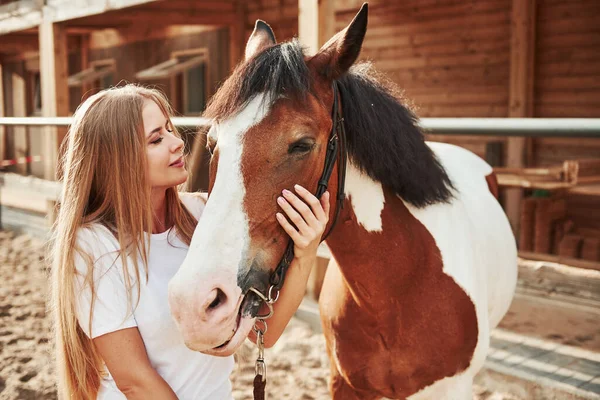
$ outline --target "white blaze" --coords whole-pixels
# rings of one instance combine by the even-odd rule
[[[385,205],[385,201],[381,183],[373,180],[367,175],[363,173],[348,160],[345,187],[345,194],[348,196],[358,223],[364,227],[368,232],[382,232],[382,219],[381,214]]]
[[[245,108],[232,118],[212,126],[209,136],[218,138],[219,162],[215,182],[209,199],[194,233],[187,256],[178,273],[180,281],[194,286],[198,278],[207,279],[213,271],[218,270],[218,275],[230,274],[232,279],[236,279],[239,264],[249,238],[248,220],[243,205],[245,190],[241,168],[241,159],[243,152],[243,136],[253,126],[259,123],[269,112],[268,103],[262,94],[255,97]]]

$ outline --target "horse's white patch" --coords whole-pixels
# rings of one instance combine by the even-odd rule
[[[269,112],[268,101],[262,93],[252,99],[247,106],[232,118],[212,126],[209,135],[213,138],[218,138],[219,162],[215,183],[203,214],[195,230],[186,259],[178,272],[179,279],[190,285],[196,285],[199,279],[206,279],[214,273],[221,276],[225,273],[235,279],[240,261],[249,237],[248,221],[243,206],[245,190],[241,168],[241,157],[243,153],[243,135],[253,126],[259,123]]]
[[[364,227],[368,232],[382,232],[382,219],[381,214],[385,204],[385,200],[381,183],[375,181],[355,167],[352,162],[348,160],[345,185],[345,194],[348,196],[358,223]]]
[[[489,191],[485,177],[491,172],[491,167],[473,153],[456,146],[440,143],[428,143],[446,170],[457,191],[451,202],[432,205],[424,208],[417,208],[405,202],[406,206],[410,213],[424,225],[433,237],[443,259],[443,271],[457,283],[471,299],[476,308],[478,325],[478,342],[469,368],[466,372],[467,380],[471,372],[477,372],[484,362],[488,347],[490,329],[494,327],[507,310],[512,298],[516,284],[516,248],[511,228],[501,207]]]

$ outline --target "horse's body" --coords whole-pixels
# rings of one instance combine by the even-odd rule
[[[488,348],[490,330],[495,327],[508,309],[516,283],[516,249],[510,228],[503,211],[490,191],[486,178],[493,171],[485,162],[462,148],[442,143],[429,143],[457,189],[452,202],[417,209],[354,168],[348,170],[346,193],[348,197],[344,217],[326,242],[334,257],[328,267],[319,302],[332,370],[332,384],[336,399],[378,399],[382,396],[392,399],[416,398],[439,399],[470,399],[473,376],[482,367]]]
[[[260,305],[254,290],[266,295],[275,285],[270,279],[290,240],[273,217],[279,209],[275,200],[282,190],[298,184],[315,191],[320,180],[327,151],[338,128],[331,120],[342,112],[347,141],[328,181],[333,211],[342,199],[344,205],[327,241],[333,255],[321,293],[321,314],[332,366],[331,392],[335,400],[391,398],[470,399],[473,376],[483,364],[489,343],[489,333],[507,311],[516,283],[516,244],[506,218],[494,195],[498,191],[491,167],[470,152],[454,146],[435,143],[426,144],[414,113],[404,106],[391,85],[386,86],[366,65],[350,68],[359,55],[367,24],[367,6],[363,7],[355,19],[312,57],[306,57],[297,41],[276,45],[273,33],[266,23],[258,22],[246,48],[246,58],[214,96],[204,116],[215,119],[208,136],[211,157],[209,198],[193,237],[188,255],[168,288],[172,313],[189,348],[215,355],[230,355],[249,334]],[[341,106],[333,107],[339,91]],[[349,161],[344,181],[344,175],[343,160]]]

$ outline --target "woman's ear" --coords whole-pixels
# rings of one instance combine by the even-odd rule
[[[274,33],[270,26],[265,22],[261,20],[256,20],[255,27],[246,45],[245,52],[245,59],[247,60],[259,53],[266,48],[275,45],[276,41]]]
[[[360,53],[364,37],[366,33],[368,18],[368,4],[364,3],[359,11],[352,21],[346,28],[335,35],[308,61],[309,66],[313,68],[320,75],[328,79],[335,80],[348,71],[357,59]]]

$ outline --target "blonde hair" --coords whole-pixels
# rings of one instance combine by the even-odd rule
[[[93,280],[93,261],[91,255],[84,254],[77,246],[77,233],[80,228],[93,224],[100,224],[108,228],[119,242],[119,255],[125,272],[123,276],[128,293],[132,294],[132,284],[127,271],[134,271],[138,283],[143,268],[147,280],[147,259],[153,212],[150,200],[150,189],[147,177],[146,164],[146,140],[143,128],[142,111],[145,99],[153,100],[169,120],[172,112],[165,97],[156,90],[130,84],[125,86],[102,91],[83,102],[76,111],[65,142],[64,155],[59,164],[59,177],[63,183],[62,198],[50,245],[50,257],[52,264],[52,293],[50,306],[53,317],[59,398],[87,399],[96,398],[103,372],[103,362],[91,340],[78,324],[74,289],[76,277],[75,252],[79,252],[88,265],[85,282],[92,290],[92,304],[90,308],[90,322],[95,298]],[[181,239],[189,245],[197,221],[182,204],[176,188],[172,187],[166,191],[167,226],[174,226]]]

